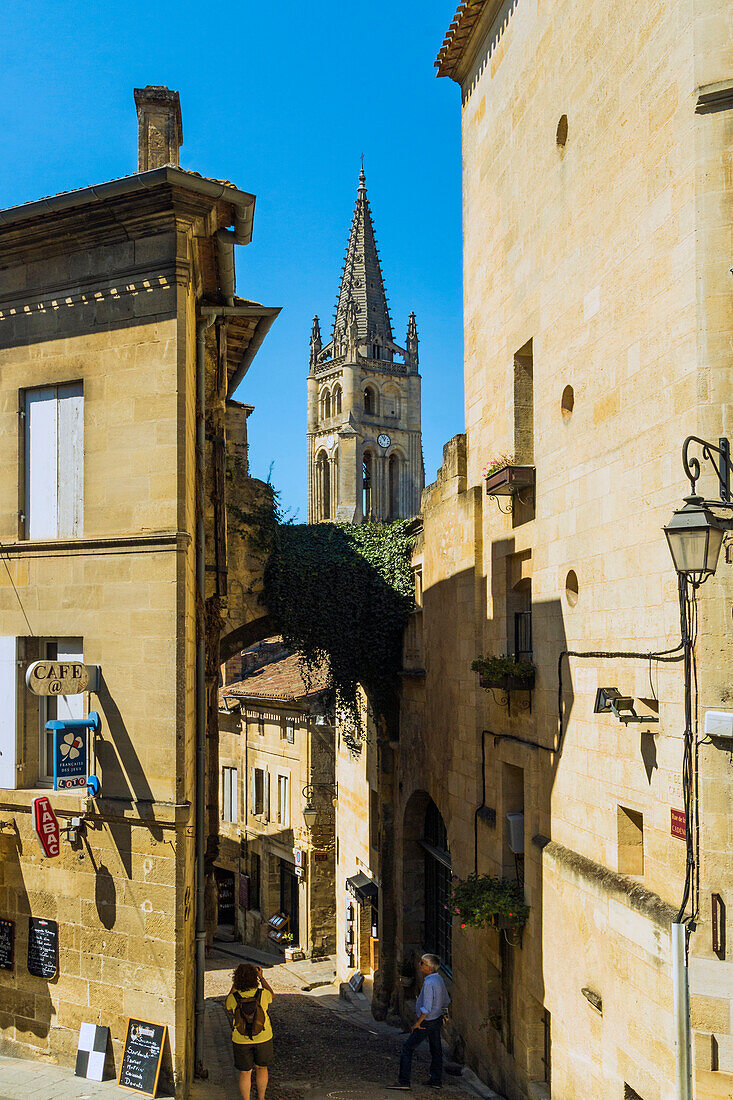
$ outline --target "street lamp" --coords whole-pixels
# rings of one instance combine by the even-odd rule
[[[727,528],[721,520],[712,513],[700,496],[692,495],[685,498],[685,506],[675,511],[670,521],[664,530],[676,571],[688,577],[696,587],[715,573],[724,534]]]
[[[338,784],[320,783],[318,784],[309,784],[303,787],[302,794],[306,800],[306,804],[303,809],[302,814],[307,829],[310,833],[316,822],[318,817],[318,810],[315,805],[315,794],[316,790],[328,790],[332,795],[333,805],[336,806],[338,794]]]
[[[682,456],[685,473],[691,483],[691,494],[684,498],[685,506],[675,511],[670,521],[664,529],[676,571],[696,588],[716,571],[724,533],[733,529],[733,503],[730,490],[730,477],[731,465],[729,441],[724,437],[720,437],[718,446],[690,435],[684,442]],[[700,475],[700,461],[695,457],[689,459],[688,452],[691,442],[701,446],[703,459],[711,462],[718,476],[720,501],[705,501],[696,491],[696,483]],[[711,509],[721,507],[728,510],[728,515],[716,515]]]

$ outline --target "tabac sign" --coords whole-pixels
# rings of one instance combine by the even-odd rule
[[[41,847],[45,855],[51,858],[59,856],[60,850],[60,833],[59,824],[47,796],[35,797],[32,802],[33,825]]]
[[[54,696],[80,694],[88,689],[96,669],[74,661],[63,661],[42,660],[31,663],[26,672],[26,685],[34,694],[42,696]]]

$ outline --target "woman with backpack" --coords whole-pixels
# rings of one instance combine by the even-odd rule
[[[255,1069],[257,1100],[265,1100],[268,1077],[268,1069],[273,1057],[273,1033],[268,1010],[274,996],[273,990],[263,975],[262,968],[251,963],[242,963],[234,971],[232,988],[226,1000],[226,1010],[233,1028],[232,1036],[235,1067],[239,1072],[239,1087],[243,1100],[250,1100],[252,1068]]]

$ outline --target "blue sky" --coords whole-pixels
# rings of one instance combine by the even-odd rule
[[[409,310],[417,311],[423,384],[423,441],[427,481],[433,480],[444,442],[464,428],[461,307],[460,103],[457,85],[436,78],[433,61],[455,9],[455,0],[281,3],[275,6],[223,0],[214,6],[132,0],[124,4],[47,0],[39,6],[19,2],[4,7],[3,64],[0,73],[0,141],[5,169],[0,175],[0,208],[136,171],[137,128],[132,88],[161,83],[180,91],[184,132],[181,165],[231,182],[258,195],[253,244],[237,250],[238,293],[283,309],[236,396],[257,406],[249,424],[252,475],[267,478],[270,467],[284,506],[305,520],[305,390],[311,317],[318,312],[325,337],[330,328],[354,201],[362,152],[396,340],[403,343]]]

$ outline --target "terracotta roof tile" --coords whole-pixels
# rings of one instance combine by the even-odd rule
[[[304,681],[301,670],[301,657],[297,654],[292,654],[252,671],[241,680],[220,689],[219,697],[232,699],[253,698],[274,699],[293,702],[315,695],[326,687],[326,673],[320,670],[315,673],[309,690]]]
[[[476,24],[486,5],[489,0],[461,0],[434,63],[439,76],[448,76],[455,79],[455,72],[464,50]]]

